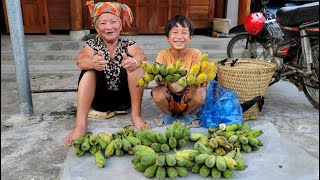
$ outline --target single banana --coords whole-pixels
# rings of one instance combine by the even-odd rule
[[[177,82],[181,77],[181,75],[176,73],[172,74],[173,78],[172,82]]]
[[[206,52],[204,53],[203,53],[201,57],[200,62],[207,61],[208,60],[208,56],[209,56],[207,52]]]
[[[231,125],[227,125],[225,131],[234,131],[238,130],[238,129],[240,126],[240,124],[229,124]]]
[[[141,67],[145,72],[146,70],[146,68],[148,63],[145,61],[141,61]]]
[[[205,82],[207,78],[207,74],[203,73],[201,73],[196,77],[195,84],[201,84]]]
[[[237,164],[236,160],[235,160],[232,158],[228,156],[222,156],[224,159],[228,168],[231,170],[233,170],[237,168]]]
[[[113,156],[113,155],[115,151],[115,143],[113,139],[108,145],[107,148],[106,148],[104,153],[105,157],[108,157],[106,158]]]
[[[189,74],[191,74],[195,76],[197,76],[199,74],[200,68],[200,64],[198,63],[196,63],[191,66]]]
[[[196,78],[193,74],[189,74],[187,77],[186,81],[187,83],[187,85],[193,85],[195,82]]]
[[[154,80],[156,83],[160,83],[163,79],[163,78],[160,74],[156,74],[158,75],[155,75]]]
[[[109,134],[103,132],[99,132],[97,135],[97,137],[98,137],[107,143],[107,146],[111,141],[112,139]]]
[[[187,83],[185,78],[181,78],[178,80],[178,84],[183,88],[187,86]]]
[[[177,60],[175,63],[176,70],[179,70],[182,66],[183,64],[182,60]]]
[[[250,130],[247,134],[247,136],[257,137],[261,135],[262,133],[263,135],[263,131],[259,129],[254,129]]]
[[[140,63],[144,65],[140,66],[146,71],[144,72],[151,73],[149,74],[153,73],[152,69],[153,71],[153,66],[147,62],[145,61],[143,61]]]
[[[156,63],[153,64],[153,66],[152,71],[154,75],[155,75],[159,74],[160,68],[160,64],[156,62]]]
[[[169,70],[166,65],[162,64],[160,66],[160,72],[159,70],[160,73],[163,77],[167,75]]]
[[[169,83],[173,82],[173,76],[169,74],[167,74],[164,78],[165,83],[166,82],[170,82]]]
[[[148,83],[152,81],[154,79],[155,75],[153,74],[145,73],[142,78],[143,78],[144,81]]]
[[[142,78],[141,78],[136,85],[138,87],[143,87],[148,83]]]
[[[187,75],[188,71],[185,69],[180,69],[176,71],[176,73],[181,75],[181,77],[183,77]]]
[[[171,63],[168,67],[168,74],[172,75],[173,74],[176,72],[176,67],[174,62],[172,65]]]
[[[207,74],[206,82],[210,82],[212,80],[216,77],[216,73],[212,72],[211,72]]]
[[[213,61],[206,61],[208,62],[206,67],[203,72],[207,73],[207,74],[215,70],[216,65],[215,64]]]
[[[206,72],[204,71],[208,68],[209,62],[208,61],[202,61],[200,64],[200,73]]]

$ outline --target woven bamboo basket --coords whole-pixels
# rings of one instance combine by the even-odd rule
[[[217,67],[218,65],[217,75],[219,84],[224,88],[234,91],[237,95],[240,103],[243,103],[251,100],[257,96],[265,96],[268,87],[275,69],[275,64],[267,62],[261,60],[246,58],[239,58],[233,66],[231,66],[233,61],[229,58],[223,65],[223,61],[219,61]],[[258,104],[256,102],[253,106],[243,113],[243,120],[252,120],[257,118],[260,112]]]

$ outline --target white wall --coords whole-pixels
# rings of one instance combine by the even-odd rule
[[[237,26],[238,20],[238,9],[239,1],[237,0],[226,0],[226,18],[231,20],[231,27],[229,28],[232,28],[236,26]]]

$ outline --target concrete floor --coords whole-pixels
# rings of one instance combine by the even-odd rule
[[[32,94],[34,115],[28,118],[21,115],[19,107],[19,97],[17,91],[17,85],[15,75],[15,67],[13,61],[1,61],[1,179],[59,179],[59,174],[61,169],[64,165],[65,160],[70,148],[63,145],[63,138],[75,127],[74,107],[76,107],[76,92],[50,93],[42,93]],[[260,120],[271,122],[277,129],[283,139],[300,147],[304,150],[312,157],[319,159],[319,111],[310,104],[302,92],[299,92],[293,84],[281,81],[275,84],[268,89],[263,110],[258,119],[248,123],[253,123]],[[55,63],[50,61],[40,62],[33,61],[29,63],[30,73],[31,89],[76,88],[79,71],[77,70],[73,61],[66,61]],[[89,128],[93,128],[98,126],[107,128],[120,127],[131,124],[130,115],[121,115],[107,120],[99,121],[89,120]],[[152,101],[150,95],[150,90],[145,90],[143,99],[142,114],[145,119],[152,122],[159,112]]]

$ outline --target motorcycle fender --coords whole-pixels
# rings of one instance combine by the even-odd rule
[[[229,30],[229,34],[236,34],[247,33],[245,29],[243,24],[236,26],[232,28]]]

